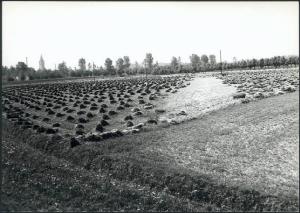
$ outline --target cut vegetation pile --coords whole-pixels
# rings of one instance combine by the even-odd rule
[[[76,137],[79,139],[86,140],[92,137],[95,141],[97,137],[99,140],[117,136],[139,132],[145,126],[156,125],[158,122],[155,116],[156,101],[166,95],[171,94],[184,87],[192,78],[188,75],[163,77],[152,77],[147,80],[141,78],[98,81],[47,83],[41,84],[15,86],[3,88],[2,98],[3,111],[6,118],[24,129],[33,129],[36,133],[58,134],[64,137]],[[80,129],[77,128],[80,123]],[[130,125],[127,120],[131,121]]]
[[[234,72],[232,73],[228,72],[224,75],[216,74],[215,76],[223,80],[223,83],[236,86],[238,94],[235,95],[234,98],[247,98],[241,102],[246,103],[254,99],[260,99],[282,94],[290,92],[294,92],[299,86],[299,68],[295,69],[285,69],[271,70],[249,71]]]

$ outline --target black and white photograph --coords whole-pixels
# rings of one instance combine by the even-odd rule
[[[1,187],[0,212],[299,212],[299,1],[292,1],[2,1],[1,115]]]

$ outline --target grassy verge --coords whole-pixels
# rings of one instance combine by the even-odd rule
[[[198,203],[185,199],[180,199],[167,193],[149,189],[149,187],[142,186],[124,181],[119,181],[108,176],[102,175],[100,172],[90,171],[53,156],[47,155],[25,144],[7,140],[3,140],[3,168],[1,206],[1,211],[104,211],[203,211],[212,208],[210,205]]]

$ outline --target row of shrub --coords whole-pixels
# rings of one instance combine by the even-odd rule
[[[20,81],[38,79],[48,79],[72,77],[103,76],[117,76],[132,75],[143,74],[162,75],[180,73],[188,73],[205,72],[223,70],[251,69],[279,68],[284,67],[299,66],[299,56],[291,56],[287,57],[283,56],[274,56],[276,57],[262,59],[242,60],[229,63],[228,62],[216,63],[197,61],[191,61],[191,64],[172,63],[165,65],[160,65],[157,63],[149,67],[141,66],[137,64],[123,69],[122,72],[111,65],[108,69],[100,67],[101,68],[93,68],[93,70],[88,70],[84,69],[74,70],[67,68],[56,70],[49,70],[37,71],[33,68],[27,66],[24,62],[20,62],[14,67],[7,68],[2,66],[2,80],[7,81],[22,80]]]

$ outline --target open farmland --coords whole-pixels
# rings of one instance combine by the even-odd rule
[[[3,98],[4,112],[7,118],[24,128],[32,128],[38,133],[52,134],[57,133],[63,136],[83,136],[84,139],[91,140],[98,140],[139,131],[145,124],[152,125],[157,125],[154,111],[156,100],[169,94],[175,93],[182,88],[192,79],[189,75],[182,76],[159,78],[152,78],[147,80],[140,78],[120,80],[91,81],[50,83],[9,87],[3,88]]]
[[[36,133],[57,134],[63,137],[72,137],[82,141],[98,141],[112,137],[118,137],[123,135],[137,133],[144,129],[152,129],[157,126],[163,126],[179,123],[183,121],[196,118],[208,112],[220,109],[231,105],[248,102],[295,91],[299,84],[299,69],[281,69],[283,70],[230,72],[223,76],[219,74],[178,75],[170,77],[159,77],[105,80],[79,80],[54,83],[49,83],[4,87],[3,92],[3,109],[5,117],[24,129],[29,128],[33,129]]]
[[[79,211],[86,209],[93,211],[134,211],[138,210],[157,211],[296,211],[299,207],[298,198],[299,158],[298,154],[299,102],[299,69],[283,69],[283,70],[227,72],[223,75],[216,73],[177,75],[158,77],[124,79],[48,82],[40,84],[9,86],[5,87],[2,94],[3,118],[4,177],[4,209],[9,210],[49,210]],[[32,199],[34,194],[33,205],[28,206],[28,199]]]
[[[1,187],[0,212],[299,212],[299,26],[299,4],[290,1],[272,2],[196,2],[182,1],[178,2],[60,1],[2,1],[2,50],[1,79],[2,84],[1,101]]]
[[[236,85],[238,92],[242,94],[247,94],[247,101],[252,100],[256,98],[264,98],[273,96],[283,94],[287,92],[294,92],[299,85],[299,66],[298,68],[267,70],[244,71],[229,73],[225,76],[221,76],[220,74],[216,75],[217,77],[222,79],[224,84],[232,85]]]

